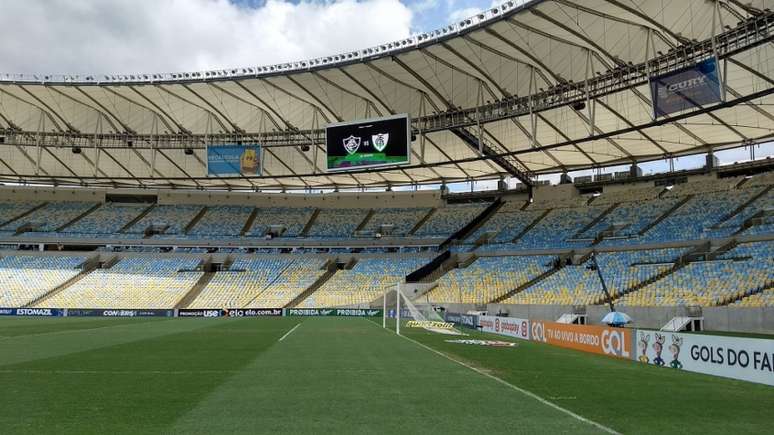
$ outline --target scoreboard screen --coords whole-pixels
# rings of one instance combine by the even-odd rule
[[[327,125],[326,131],[327,170],[332,171],[341,171],[371,167],[408,164],[410,160],[410,144],[411,140],[410,121],[407,113],[388,117]]]

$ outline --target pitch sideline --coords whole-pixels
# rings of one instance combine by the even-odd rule
[[[555,409],[577,420],[591,425],[607,433],[617,435],[622,435],[613,429],[591,420],[584,417],[545,399],[532,392],[512,384],[502,379],[456,359],[446,354],[408,337],[399,334],[399,337],[403,338],[425,349],[473,371],[538,401],[538,402]],[[375,322],[369,322],[378,326]]]

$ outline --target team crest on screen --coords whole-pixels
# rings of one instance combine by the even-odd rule
[[[389,137],[389,133],[380,133],[372,136],[372,142],[373,146],[376,150],[380,152],[384,150],[388,143]]]
[[[361,138],[351,135],[343,140],[343,145],[346,151],[351,155],[355,153],[359,149],[361,142]]]

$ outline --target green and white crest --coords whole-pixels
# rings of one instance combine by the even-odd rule
[[[372,142],[373,146],[377,151],[382,152],[387,146],[389,138],[389,133],[380,133],[372,136]]]

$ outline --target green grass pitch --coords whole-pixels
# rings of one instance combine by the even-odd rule
[[[444,342],[448,337],[405,327],[401,338],[372,320],[347,318],[130,319],[79,318],[0,318],[0,433],[316,433],[602,433],[604,427],[622,433],[770,433],[774,419],[774,387],[648,366],[523,341],[515,348],[485,348]],[[533,393],[548,404],[518,389]],[[486,335],[470,332],[475,339]]]

